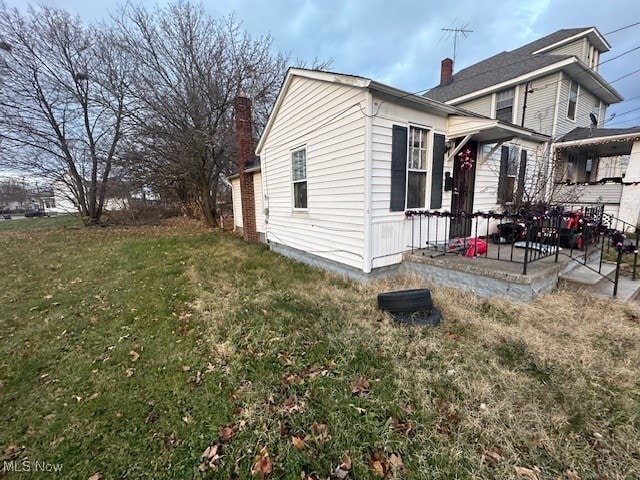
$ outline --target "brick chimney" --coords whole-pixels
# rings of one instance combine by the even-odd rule
[[[445,58],[441,63],[441,75],[440,84],[443,85],[451,82],[452,77],[453,73],[453,60],[450,58]]]
[[[243,234],[244,240],[250,243],[259,243],[259,238],[256,226],[255,203],[253,177],[253,173],[245,173],[246,165],[253,160],[255,156],[254,151],[254,145],[252,132],[252,124],[251,101],[245,94],[241,93],[235,100],[235,111],[237,164],[239,171],[243,224]]]

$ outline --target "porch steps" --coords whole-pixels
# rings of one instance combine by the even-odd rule
[[[567,272],[560,274],[559,278],[565,282],[576,286],[584,288],[595,295],[609,298],[613,298],[613,293],[614,285],[612,281],[615,275],[616,264],[610,263],[603,263],[602,266],[601,274],[583,265],[579,265]],[[617,299],[623,301],[631,301],[639,295],[640,291],[640,279],[635,281],[631,279],[631,277],[620,275],[618,284]]]

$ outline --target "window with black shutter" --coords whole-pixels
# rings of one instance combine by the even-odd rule
[[[404,211],[405,207],[405,202],[407,163],[407,128],[399,125],[394,125],[392,132],[392,147],[391,170],[391,184],[390,211]]]

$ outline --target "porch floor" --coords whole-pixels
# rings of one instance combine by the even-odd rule
[[[510,245],[500,245],[489,243],[486,255],[470,258],[461,253],[445,253],[432,249],[421,249],[406,253],[404,259],[406,269],[432,282],[440,283],[472,291],[481,296],[505,296],[512,299],[529,301],[541,294],[549,292],[556,288],[559,276],[575,268],[584,262],[585,252],[568,249],[561,249],[556,263],[556,255],[552,254],[541,258],[536,258],[537,252],[533,252],[535,260],[527,263],[527,274],[523,274],[525,248],[514,248]],[[587,253],[590,265],[598,261],[600,250],[598,246],[590,246]],[[533,255],[530,249],[529,256]]]

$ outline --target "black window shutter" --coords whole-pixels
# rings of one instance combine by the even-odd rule
[[[392,138],[391,178],[390,211],[404,211],[405,205],[406,179],[407,157],[407,128],[402,126],[393,125]]]
[[[522,201],[523,193],[524,195],[525,181],[526,168],[527,158],[527,151],[523,149],[521,152],[521,156],[520,161],[518,174],[517,195],[517,200],[518,202]]]
[[[504,203],[507,199],[507,187],[508,183],[507,178],[508,171],[509,151],[509,147],[503,145],[501,151],[500,171],[499,175],[498,184],[498,190],[497,199],[498,203]]]
[[[433,154],[432,173],[431,195],[430,208],[434,209],[442,208],[443,177],[444,165],[444,160],[446,151],[444,135],[436,134],[434,136]]]

